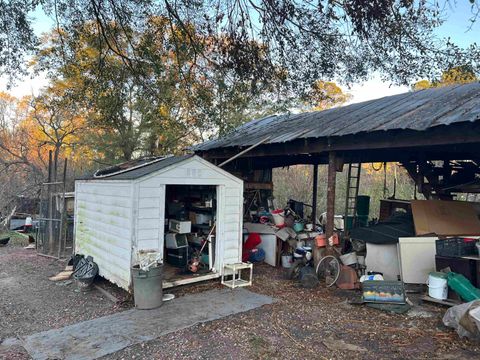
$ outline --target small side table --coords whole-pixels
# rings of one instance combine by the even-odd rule
[[[253,263],[245,263],[237,263],[224,265],[223,272],[221,278],[221,284],[233,289],[239,287],[250,286],[252,285],[253,271]],[[241,278],[242,270],[247,270],[245,269],[249,269],[249,280],[245,280]],[[225,276],[230,276],[228,275],[232,275],[232,280],[225,280]]]

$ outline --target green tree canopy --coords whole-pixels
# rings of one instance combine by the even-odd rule
[[[145,60],[141,45],[129,37],[131,30],[142,32],[154,16],[166,19],[167,26],[180,30],[171,44],[175,54],[184,54],[187,50],[191,55],[190,61],[196,64],[207,62],[232,71],[237,77],[248,81],[249,88],[258,93],[262,91],[262,85],[280,80],[292,90],[301,93],[305,85],[320,79],[340,78],[348,82],[366,78],[373,71],[379,71],[395,82],[408,83],[417,76],[429,77],[451,64],[468,64],[477,68],[480,51],[475,43],[465,50],[446,40],[437,39],[433,31],[442,24],[445,14],[442,2],[391,0],[300,1],[294,0],[279,1],[181,0],[177,1],[99,0],[78,1],[64,0],[10,0],[0,2],[0,69],[12,77],[25,67],[25,57],[38,49],[38,40],[32,30],[31,12],[39,7],[56,22],[56,27],[63,30],[72,40],[80,36],[83,24],[93,23],[100,35],[97,40],[97,47],[104,49],[120,59],[135,73],[149,72],[158,65]],[[472,2],[472,12],[479,7],[475,0],[460,0]],[[451,7],[455,6],[454,1],[448,1]],[[204,51],[213,47],[216,51]]]
[[[425,80],[421,80],[417,82],[412,86],[412,90],[416,91],[431,88],[437,87],[448,86],[458,84],[464,84],[474,82],[479,80],[471,66],[463,65],[461,66],[451,67],[449,70],[443,71],[439,79],[434,79],[433,81]]]

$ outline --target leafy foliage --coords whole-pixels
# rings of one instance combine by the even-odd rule
[[[479,80],[474,71],[471,67],[463,65],[461,66],[453,67],[443,72],[440,78],[432,81],[426,80],[421,80],[417,82],[412,86],[412,91],[421,90],[429,88],[447,86],[458,84],[464,84],[474,82]]]
[[[342,105],[351,99],[351,95],[344,93],[340,87],[334,82],[322,81],[318,80],[312,85],[311,90],[307,95],[306,99],[309,104],[313,105],[313,110],[323,110]]]
[[[98,48],[106,48],[134,72],[142,75],[156,69],[157,64],[145,59],[142,45],[130,36],[131,32],[143,32],[154,18],[159,18],[166,26],[176,30],[172,34],[171,45],[180,67],[184,62],[183,54],[187,54],[192,65],[208,63],[231,72],[247,84],[253,92],[260,93],[264,87],[274,83],[288,85],[291,91],[302,93],[305,83],[312,83],[320,79],[332,79],[338,77],[350,82],[367,77],[371,70],[383,72],[387,78],[400,83],[407,83],[417,76],[431,77],[442,69],[458,64],[466,64],[478,68],[479,47],[474,44],[467,49],[460,48],[448,40],[440,41],[433,34],[433,30],[442,23],[444,15],[442,2],[402,0],[376,0],[372,1],[352,0],[338,1],[322,0],[317,2],[290,0],[281,1],[261,0],[257,1],[197,0],[160,1],[118,0],[44,0],[39,2],[46,13],[57,20],[57,28],[63,30],[74,41],[81,37],[84,24],[91,22],[101,36],[97,40]],[[27,15],[38,4],[38,0],[16,0],[0,3],[4,14],[0,19],[7,40],[0,42],[1,66],[12,75],[21,65],[22,57],[32,51],[36,44]],[[472,0],[472,20],[476,19],[477,3]]]

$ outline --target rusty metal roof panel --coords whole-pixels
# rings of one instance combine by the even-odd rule
[[[315,138],[350,135],[367,132],[412,129],[410,130],[424,131],[430,128],[441,125],[449,125],[461,122],[472,122],[480,120],[480,82],[475,83],[430,89],[413,92],[409,92],[332,109],[307,113],[275,115],[260,119],[254,120],[239,127],[226,136],[200,144],[191,149],[198,151],[206,151],[218,148],[237,146],[244,147],[253,145],[269,136],[267,143],[281,143],[303,138]]]

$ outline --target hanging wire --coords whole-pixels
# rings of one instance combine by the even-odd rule
[[[383,194],[383,198],[386,199],[387,197],[388,190],[387,187],[387,171],[386,162],[383,163],[384,173],[384,181]]]

